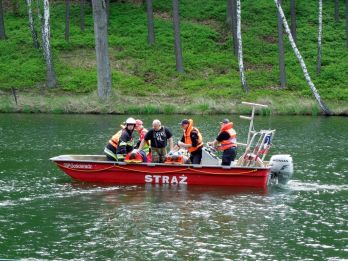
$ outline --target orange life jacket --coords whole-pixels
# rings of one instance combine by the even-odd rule
[[[226,124],[223,126],[222,126],[220,130],[219,135],[223,132],[227,132],[229,135],[230,136],[229,139],[222,141],[218,147],[218,150],[223,151],[232,147],[236,147],[237,145],[236,136],[237,136],[236,132],[233,128],[233,123],[229,122],[231,123]]]
[[[113,135],[109,141],[109,142],[113,147],[117,148],[119,143],[119,140],[122,134],[123,129],[119,130],[116,134]]]
[[[203,139],[201,134],[197,128],[193,127],[193,120],[191,119],[189,119],[189,124],[186,130],[184,130],[184,143],[192,145],[191,134],[192,131],[194,131],[197,133],[198,137],[197,146],[188,148],[189,153],[190,152],[193,152],[202,147],[203,145]]]

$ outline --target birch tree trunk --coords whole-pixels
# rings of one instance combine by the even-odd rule
[[[57,82],[51,53],[50,40],[50,26],[49,21],[50,17],[49,4],[49,0],[43,0],[44,4],[44,14],[42,28],[42,34],[43,48],[44,56],[46,61],[47,73],[47,77],[46,84],[48,88],[52,88],[55,87]]]
[[[4,20],[4,12],[2,0],[0,0],[0,40],[6,39],[5,29]]]
[[[147,19],[148,37],[148,43],[151,45],[155,43],[154,23],[154,18],[153,11],[152,0],[146,0],[147,14]]]
[[[243,56],[242,43],[241,24],[241,5],[240,0],[237,0],[236,3],[236,13],[237,31],[238,51],[238,59],[240,75],[241,83],[244,90],[247,94],[249,91],[249,89],[246,80],[244,72]]]
[[[85,0],[80,0],[80,29],[83,33],[85,29]]]
[[[274,2],[282,19],[283,23],[283,25],[287,34],[291,45],[296,56],[299,61],[306,80],[308,84],[320,107],[326,116],[327,115],[331,115],[331,111],[329,109],[321,99],[320,95],[311,79],[307,69],[304,61],[294,41],[289,27],[283,11],[281,6],[279,5],[277,0],[274,0]]]
[[[70,0],[65,0],[66,9],[65,16],[65,40],[68,41],[69,41],[70,33]]]
[[[280,73],[279,77],[280,81],[280,85],[281,89],[285,89],[286,87],[286,81],[285,62],[285,58],[283,36],[283,27],[282,20],[278,11],[278,41],[279,61],[279,73]],[[281,5],[281,0],[278,0],[278,4]]]
[[[182,55],[181,41],[180,36],[180,27],[179,8],[179,0],[173,0],[173,20],[174,34],[175,46],[176,66],[176,70],[179,72],[184,72],[183,60]]]
[[[322,49],[321,45],[322,39],[322,0],[319,0],[319,5],[318,22],[318,35],[317,52],[317,74],[320,74],[321,66],[321,61]]]
[[[105,100],[110,96],[111,92],[111,74],[109,58],[108,49],[108,29],[107,8],[105,0],[92,0],[94,24],[95,43],[97,68],[98,88],[98,95],[100,99]]]
[[[27,7],[28,9],[28,13],[29,25],[32,37],[32,41],[33,41],[34,48],[38,49],[40,47],[38,39],[37,34],[34,23],[32,12],[32,5],[31,7],[32,1],[30,0],[26,0]]]
[[[295,0],[291,0],[290,5],[291,21],[291,31],[293,38],[296,44],[296,2]]]
[[[339,0],[335,0],[335,22],[339,22]]]

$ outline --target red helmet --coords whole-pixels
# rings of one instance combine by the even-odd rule
[[[138,119],[134,122],[136,122],[136,125],[137,127],[143,125],[143,122],[139,119]]]

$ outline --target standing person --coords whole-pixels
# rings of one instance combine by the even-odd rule
[[[177,144],[179,147],[187,149],[190,153],[190,160],[192,164],[201,164],[202,155],[203,141],[202,135],[196,127],[193,127],[193,121],[192,119],[186,120],[188,119],[183,119],[180,124],[183,130],[183,135],[181,139]]]
[[[236,138],[237,134],[235,130],[233,128],[233,123],[228,120],[229,119],[224,119],[223,122],[220,122],[221,127],[218,135],[214,141],[212,142],[208,142],[207,144],[221,151],[223,151],[222,160],[222,165],[229,166],[230,166],[231,162],[233,162],[236,156],[237,148],[237,142]]]
[[[167,142],[169,141],[170,150],[173,150],[174,147],[173,142],[173,136],[169,129],[163,126],[161,126],[161,122],[157,119],[153,121],[152,125],[152,129],[149,130],[142,141],[141,142],[139,146],[139,150],[143,149],[144,145],[146,141],[150,141],[152,160],[153,163],[164,163],[166,154],[167,154],[166,145],[167,147]]]
[[[143,123],[140,119],[136,119],[136,121],[135,130],[138,132],[139,136],[139,140],[136,145],[135,147],[136,149],[139,148],[141,141],[143,141],[148,130],[145,127],[144,129]],[[151,158],[149,141],[145,141],[143,148],[141,154],[145,154],[144,162],[151,162]]]
[[[122,129],[112,136],[104,150],[104,152],[106,155],[108,160],[115,161],[123,161],[126,154],[131,151],[133,150],[133,139],[132,135],[136,124],[136,122],[134,118],[128,118],[125,123],[126,125],[121,127],[123,128]]]

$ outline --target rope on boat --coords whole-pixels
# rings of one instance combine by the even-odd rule
[[[165,174],[170,173],[181,172],[186,170],[190,170],[196,172],[204,174],[217,175],[234,175],[245,174],[254,172],[258,171],[255,169],[248,171],[244,171],[235,173],[217,172],[209,172],[193,168],[188,167],[183,169],[177,170],[166,171],[156,172],[151,172],[151,174]],[[90,170],[82,169],[71,168],[67,167],[62,164],[56,163],[61,168],[75,171],[84,172],[98,172],[108,170],[113,168],[114,167],[125,170],[130,171],[144,173],[149,173],[149,171],[145,171],[132,169],[131,168],[123,167],[116,165],[112,165],[112,166],[101,169]]]
[[[144,173],[149,173],[149,171],[136,170],[128,168],[115,165],[102,169],[90,170],[82,169],[70,168],[58,163],[55,163],[61,168],[75,171],[84,172],[96,172],[108,170],[113,168],[114,167],[125,170],[130,171]],[[153,174],[165,174],[170,173],[179,172],[190,169],[191,168],[186,168],[184,169],[168,171],[154,172],[150,172]]]
[[[255,169],[248,171],[241,172],[235,173],[229,173],[223,172],[225,173],[219,173],[215,172],[213,173],[205,171],[204,171],[197,169],[192,168],[191,170],[194,171],[199,172],[204,174],[208,174],[215,175],[213,174],[222,175],[234,175],[245,174],[250,173],[258,171]]]

